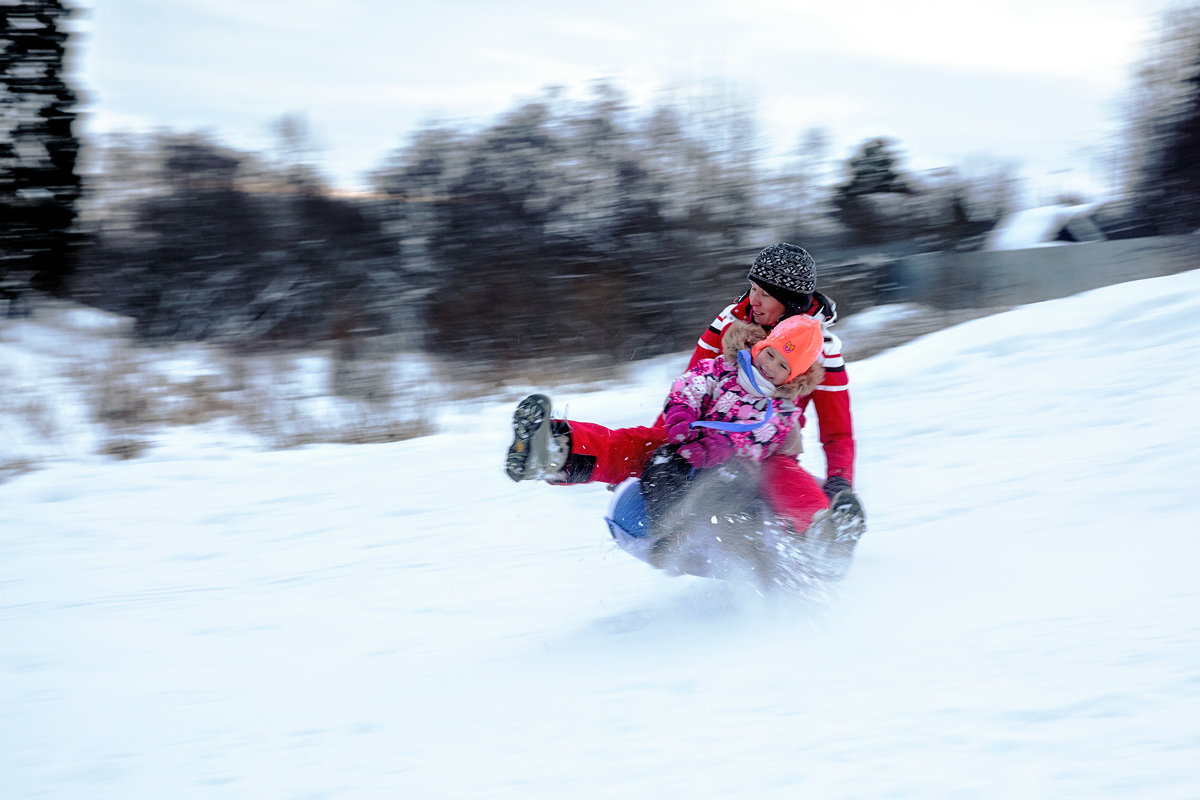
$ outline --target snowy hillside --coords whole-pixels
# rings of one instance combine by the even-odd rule
[[[859,449],[857,482],[872,524],[848,579],[825,597],[763,598],[738,585],[663,575],[611,547],[601,517],[609,494],[603,488],[512,484],[501,472],[511,397],[446,403],[437,435],[392,444],[315,446],[268,452],[181,428],[140,458],[116,463],[66,457],[0,484],[0,794],[5,798],[757,798],[1184,798],[1200,796],[1200,542],[1200,417],[1200,271],[1099,290],[966,323],[850,366]],[[624,386],[551,392],[575,417],[618,425],[648,422],[684,359],[643,364]],[[819,447],[810,429],[803,463],[820,473]]]

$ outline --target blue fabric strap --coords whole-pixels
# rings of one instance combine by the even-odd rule
[[[703,427],[729,432],[744,432],[759,428],[766,424],[773,416],[773,405],[768,397],[768,403],[765,416],[761,421],[754,423],[735,423],[711,421],[697,421],[690,423],[690,428]],[[765,396],[756,379],[749,351],[745,350],[739,350],[737,356],[740,365],[749,379],[751,384],[758,393]]]

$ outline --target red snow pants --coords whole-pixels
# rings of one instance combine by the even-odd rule
[[[665,427],[638,427],[618,429],[611,429],[592,423],[569,421],[572,452],[584,456],[591,456],[597,459],[589,481],[616,484],[630,477],[640,476],[651,454],[666,442]]]
[[[800,465],[794,456],[774,455],[762,462],[763,470],[761,484],[761,490],[772,509],[781,517],[790,523],[797,534],[805,532],[811,523],[814,515],[819,511],[829,507],[829,501],[818,481]]]

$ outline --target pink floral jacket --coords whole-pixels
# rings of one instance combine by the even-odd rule
[[[772,455],[781,447],[800,415],[800,408],[793,402],[796,397],[780,397],[775,394],[791,395],[786,389],[774,386],[755,372],[753,378],[766,395],[755,390],[750,379],[750,373],[733,358],[720,357],[701,360],[674,382],[665,404],[665,411],[679,405],[689,407],[701,420],[728,423],[759,423],[766,417],[769,405],[773,411],[766,423],[746,431],[718,431],[701,427],[707,436],[716,433],[729,437],[734,446],[736,456],[761,461]]]

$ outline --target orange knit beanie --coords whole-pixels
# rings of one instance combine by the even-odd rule
[[[765,339],[753,345],[751,349],[752,356],[756,357],[763,348],[770,346],[776,350],[787,360],[789,367],[789,381],[808,370],[816,361],[822,352],[823,344],[823,335],[820,323],[813,316],[797,315],[782,320]]]

